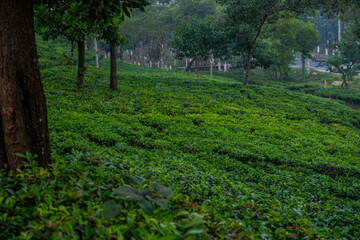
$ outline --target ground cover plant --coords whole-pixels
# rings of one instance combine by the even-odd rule
[[[118,239],[360,239],[360,113],[335,100],[314,96],[282,87],[268,85],[264,77],[262,85],[259,76],[253,76],[254,83],[245,87],[233,78],[220,75],[213,78],[206,77],[198,84],[196,74],[147,68],[121,63],[118,70],[119,92],[108,89],[110,61],[104,58],[99,69],[89,66],[82,90],[76,89],[76,66],[61,64],[61,59],[53,59],[43,56],[49,64],[41,70],[47,98],[53,163],[48,170],[38,167],[35,156],[27,154],[27,162],[15,177],[4,172],[0,176],[0,239]],[[46,46],[46,51],[64,51],[58,46],[57,50]]]

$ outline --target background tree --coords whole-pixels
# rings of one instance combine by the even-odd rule
[[[37,160],[41,166],[46,166],[50,161],[50,149],[46,103],[45,96],[41,80],[37,57],[34,27],[34,5],[39,1],[31,0],[1,0],[0,5],[0,91],[0,167],[3,168],[6,164],[10,170],[15,170],[19,167],[24,159],[14,154],[17,153],[25,154],[27,152],[37,155]],[[107,19],[111,13],[124,14],[130,16],[130,8],[144,8],[148,3],[144,0],[125,0],[121,1],[113,0],[96,1],[92,0],[84,0],[82,11],[86,11],[89,17],[95,21],[97,19]]]
[[[210,17],[204,20],[202,20],[199,16],[195,16],[190,19],[186,21],[184,21],[175,29],[173,37],[168,43],[171,48],[174,52],[177,58],[181,59],[185,57],[191,58],[191,60],[185,71],[189,71],[192,65],[195,60],[201,60],[205,61],[211,57],[217,57],[221,56],[223,43],[224,43],[224,34],[215,27],[214,22]]]
[[[341,73],[343,80],[341,87],[346,86],[348,89],[348,81],[358,74],[357,72],[360,68],[360,43],[357,38],[354,32],[357,28],[357,24],[351,24],[347,26],[347,30],[344,35],[344,40],[339,43],[334,44],[332,47],[339,51],[340,55],[331,57],[327,62],[329,66],[330,71]]]
[[[284,16],[274,23],[264,26],[264,37],[270,41],[270,47],[279,54],[276,62],[274,65],[275,69],[279,71],[280,75],[280,78],[284,77],[288,79],[290,71],[289,65],[292,63],[293,49],[295,49],[296,43],[296,29],[300,24],[300,20],[293,17]]]
[[[250,0],[218,0],[219,3],[224,6],[224,25],[228,34],[228,38],[235,42],[233,52],[237,55],[243,55],[240,53],[247,53],[245,69],[246,73],[243,83],[246,85],[249,77],[251,66],[251,61],[255,44],[260,35],[263,27],[266,22],[272,22],[278,18],[280,13],[286,11],[290,11],[298,13],[304,12],[307,8],[311,6],[312,1],[306,0]]]
[[[306,82],[306,69],[305,62],[307,58],[308,58],[310,54],[319,43],[320,42],[318,33],[314,28],[314,27],[313,23],[300,21],[298,26],[297,27],[295,35],[295,39],[296,43],[295,47],[295,51],[300,53],[301,55],[302,67],[302,78],[303,82]]]
[[[146,12],[135,11],[133,14],[131,19],[126,19],[121,27],[121,32],[127,39],[127,43],[122,45],[124,50],[129,50],[125,56],[127,61],[150,65],[150,63],[157,62],[163,67],[166,65],[172,65],[173,55],[170,50],[166,45],[171,37],[174,30],[183,20],[187,20],[195,15],[199,15],[203,19],[209,16],[215,16],[218,12],[218,7],[215,0],[187,0],[165,1],[161,1],[151,0],[152,4],[146,10]]]
[[[146,12],[135,11],[133,17],[126,19],[120,28],[121,33],[127,40],[126,44],[123,45],[124,49],[134,52],[131,58],[132,62],[136,61],[139,62],[145,61],[145,56],[149,62],[150,61],[154,62],[164,60],[166,52],[164,48],[174,29],[175,23],[176,8],[167,4],[160,4],[156,5],[154,4],[147,8]]]
[[[111,19],[107,22],[103,22],[99,24],[99,29],[103,30],[99,33],[101,39],[105,40],[106,42],[110,44],[110,58],[111,63],[110,84],[110,88],[113,90],[117,90],[117,68],[116,47],[125,41],[125,39],[120,33],[120,24],[123,22],[121,17],[115,15],[111,17]]]
[[[91,33],[95,32],[95,25],[91,23],[85,12],[81,12],[82,5],[81,2],[71,0],[73,1],[61,1],[57,4],[50,7],[46,4],[37,6],[35,9],[35,21],[36,25],[44,39],[48,39],[50,38],[54,39],[61,35],[67,38],[72,43],[78,43],[78,63],[77,86],[79,88],[83,88],[84,76],[86,71],[85,62],[85,40],[89,37]]]

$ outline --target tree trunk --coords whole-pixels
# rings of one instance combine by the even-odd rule
[[[20,167],[24,159],[13,154],[18,153],[24,154],[27,152],[38,155],[37,160],[41,166],[46,166],[50,161],[50,150],[46,104],[45,96],[40,76],[33,24],[33,0],[1,0],[0,3],[0,110],[0,168],[7,164],[10,170],[15,170]]]
[[[306,59],[304,55],[301,56],[302,66],[302,80],[305,84],[307,82],[306,79]]]
[[[94,43],[95,59],[95,64],[96,68],[99,68],[99,62],[98,49],[97,40],[95,36],[94,38]]]
[[[243,82],[244,85],[247,85],[249,76],[250,74],[251,61],[253,50],[254,45],[261,32],[263,25],[264,25],[267,18],[267,16],[265,16],[261,19],[259,27],[249,47],[248,52],[247,60],[246,65],[246,74],[244,79]]]
[[[77,83],[77,88],[79,89],[83,88],[84,76],[86,71],[85,62],[85,46],[84,41],[78,41],[78,51],[79,55],[78,66]]]
[[[111,57],[110,55],[111,61],[111,69],[110,84],[110,88],[113,90],[117,90],[117,70],[116,53],[116,46],[111,43],[110,45],[111,53]]]
[[[186,71],[190,71],[191,67],[194,62],[194,59],[191,59],[191,60],[187,67],[186,66]]]
[[[6,163],[7,163],[6,158],[7,160],[6,151],[4,137],[2,124],[1,117],[1,112],[0,114],[0,168],[1,170]]]
[[[349,88],[347,81],[347,77],[345,74],[343,77],[343,84],[342,82],[341,87],[342,89],[345,85],[347,89],[348,88]]]

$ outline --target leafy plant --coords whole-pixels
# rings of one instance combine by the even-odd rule
[[[138,202],[139,208],[149,215],[153,215],[154,211],[153,203],[157,204],[165,211],[168,207],[166,199],[172,196],[173,192],[168,188],[158,183],[153,183],[149,186],[151,190],[144,190],[136,189],[128,185],[125,185],[114,190],[114,193],[118,195],[122,199],[129,201],[134,201]],[[103,216],[106,218],[116,217],[120,213],[121,209],[121,205],[115,203],[112,199],[104,204],[104,211]]]

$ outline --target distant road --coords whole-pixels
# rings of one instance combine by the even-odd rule
[[[319,66],[320,62],[316,62],[312,60],[310,60],[310,68],[315,69],[321,71],[325,71],[329,72],[327,68],[327,66]],[[290,66],[294,67],[302,67],[302,65],[301,60],[295,60],[295,64]]]

